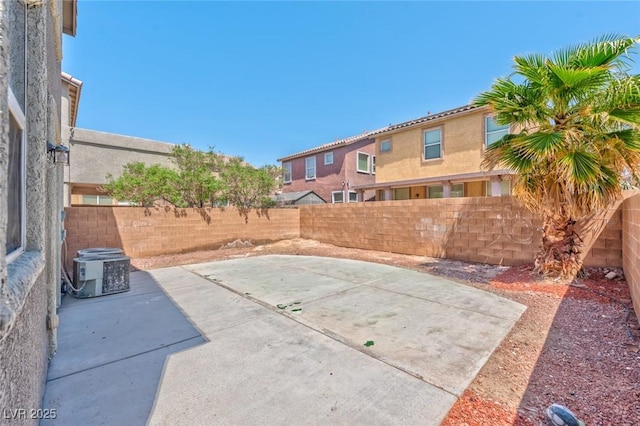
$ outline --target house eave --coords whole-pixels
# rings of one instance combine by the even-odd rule
[[[76,36],[77,24],[77,0],[63,0],[63,33],[74,37]]]
[[[368,139],[374,140],[376,135],[386,129],[385,128],[375,130],[362,133],[361,134],[349,137],[333,142],[312,148],[293,154],[283,157],[277,159],[278,162],[286,162],[294,159],[332,150],[339,147],[346,146]]]
[[[71,127],[75,127],[76,125],[78,110],[79,103],[83,82],[73,77],[69,74],[62,72],[61,76],[62,80],[62,83],[67,85],[69,97],[70,108],[69,115],[69,123],[66,123]]]
[[[376,138],[380,138],[391,135],[411,129],[433,125],[435,125],[447,119],[454,117],[458,117],[478,112],[479,111],[490,111],[490,107],[486,106],[478,106],[471,104],[452,109],[406,121],[401,123],[390,125],[385,131],[379,132],[376,136]]]
[[[453,183],[459,183],[472,180],[489,180],[496,177],[514,175],[513,171],[506,169],[500,169],[498,170],[485,171],[457,174],[436,176],[406,180],[402,180],[385,182],[378,182],[373,184],[355,185],[352,187],[356,190],[391,189],[442,183],[448,182]]]

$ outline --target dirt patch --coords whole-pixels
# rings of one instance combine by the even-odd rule
[[[546,425],[542,411],[554,402],[567,406],[588,425],[640,425],[640,327],[632,307],[629,289],[620,270],[590,269],[588,277],[567,284],[542,279],[532,274],[530,265],[511,267],[477,264],[425,257],[337,247],[311,240],[295,239],[254,247],[234,248],[155,257],[132,260],[132,265],[140,270],[233,258],[272,254],[293,254],[355,259],[397,266],[447,277],[474,287],[489,291],[526,305],[527,309],[450,412],[443,425],[451,426],[518,425]],[[611,272],[616,272],[612,280],[604,277]]]

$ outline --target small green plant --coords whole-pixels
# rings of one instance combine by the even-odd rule
[[[366,347],[370,347],[374,345],[375,344],[374,341],[370,340],[369,340],[363,345]]]

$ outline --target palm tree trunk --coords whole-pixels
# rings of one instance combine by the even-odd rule
[[[557,215],[546,215],[544,219],[543,230],[542,245],[541,250],[538,254],[535,261],[535,272],[543,275],[570,279],[574,278],[580,270],[582,266],[581,252],[582,240],[575,230],[576,221],[571,218],[562,217]]]

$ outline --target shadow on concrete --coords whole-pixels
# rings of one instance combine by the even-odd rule
[[[41,424],[85,425],[90,424],[121,425],[145,424],[153,406],[166,359],[169,355],[201,344],[207,341],[167,296],[152,277],[146,271],[131,272],[131,288],[129,292],[88,299],[77,299],[66,295],[59,310],[60,324],[58,331],[58,352],[50,362],[42,407],[56,410],[56,419],[44,420]]]

